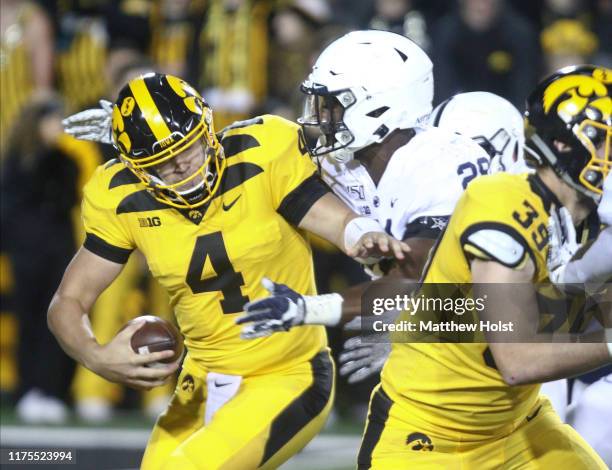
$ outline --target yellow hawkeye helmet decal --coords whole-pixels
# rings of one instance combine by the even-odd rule
[[[612,71],[606,68],[589,65],[565,67],[544,80],[528,98],[526,116],[528,133],[525,151],[538,162],[549,165],[569,184],[583,194],[598,200],[602,192],[603,181],[612,168],[610,149],[612,133],[612,100],[610,96],[610,90],[612,83]]]
[[[599,79],[594,78],[595,75],[602,77],[606,77],[605,69],[597,69],[598,74],[594,72],[593,76],[575,75],[564,77],[550,84],[546,89],[543,96],[545,113],[549,113],[552,107],[557,103],[556,107],[556,111],[564,121],[569,122],[585,110],[589,106],[595,108],[604,116],[610,117],[611,109],[611,100],[607,90],[606,83]],[[610,82],[608,79],[608,86]]]
[[[156,199],[173,207],[186,209],[198,207],[209,201],[217,191],[225,166],[222,148],[215,134],[211,109],[198,93],[182,79],[168,75],[150,73],[130,81],[120,92],[112,113],[113,140],[122,160],[148,188]],[[197,170],[177,181],[165,181],[157,170],[194,145],[202,145],[201,156],[194,157],[198,160]]]

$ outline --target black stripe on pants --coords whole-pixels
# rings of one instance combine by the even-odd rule
[[[366,428],[359,453],[358,458],[358,470],[367,470],[371,468],[372,456],[374,450],[380,439],[389,415],[389,411],[393,403],[381,386],[375,393],[372,400]]]
[[[311,421],[321,413],[329,401],[333,386],[333,368],[328,351],[318,353],[310,362],[314,377],[313,384],[283,410],[272,422],[270,434],[266,444],[263,457],[260,466],[264,464],[273,456]]]

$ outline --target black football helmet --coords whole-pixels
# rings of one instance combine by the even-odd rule
[[[548,165],[567,183],[581,193],[598,201],[601,195],[603,183],[607,175],[612,169],[610,150],[612,131],[612,100],[610,94],[612,82],[612,69],[590,65],[580,65],[567,67],[555,72],[540,83],[527,99],[526,124],[526,154],[539,165]]]
[[[151,73],[136,78],[123,87],[113,108],[112,121],[113,141],[121,159],[151,191],[155,198],[161,202],[177,208],[194,208],[202,205],[211,199],[218,188],[225,165],[222,148],[215,134],[211,109],[195,89],[181,79],[170,75]],[[155,171],[158,166],[176,157],[196,143],[203,146],[205,156],[202,163],[196,171],[177,182],[167,182]]]

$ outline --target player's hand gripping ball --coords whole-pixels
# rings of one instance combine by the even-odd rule
[[[162,363],[171,363],[176,361],[181,358],[184,348],[182,337],[174,325],[163,319],[152,315],[143,315],[135,318],[128,322],[123,328],[136,322],[144,321],[144,324],[131,336],[131,346],[134,351],[139,354],[145,354],[168,350],[173,350],[175,354],[172,356],[161,360]],[[155,367],[155,363],[149,365]]]

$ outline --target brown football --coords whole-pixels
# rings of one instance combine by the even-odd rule
[[[168,350],[173,350],[176,354],[159,362],[168,363],[176,361],[183,353],[183,338],[177,330],[175,326],[162,318],[151,315],[143,315],[135,318],[128,322],[126,326],[145,318],[146,323],[131,336],[131,344],[132,348],[136,353],[143,354]]]

